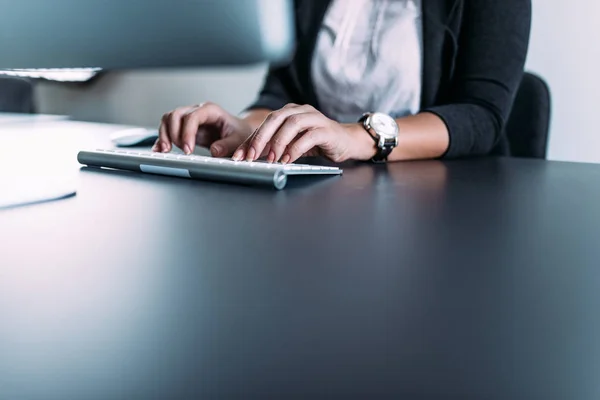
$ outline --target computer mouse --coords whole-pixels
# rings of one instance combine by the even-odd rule
[[[133,128],[129,129],[126,129],[115,132],[110,136],[111,141],[118,147],[151,146],[153,145],[158,137],[158,132],[156,129],[138,128]]]

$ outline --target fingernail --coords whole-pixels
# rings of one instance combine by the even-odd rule
[[[232,157],[233,160],[236,161],[240,161],[242,159],[243,153],[244,150],[241,148],[237,150],[236,150]]]
[[[157,152],[158,150],[158,144],[157,144],[153,145],[153,146],[151,150],[153,152]]]
[[[221,154],[222,149],[218,146],[213,144],[212,149],[213,154],[217,156]]]
[[[274,151],[271,150],[268,155],[267,160],[269,163],[273,163],[275,160],[275,155]]]
[[[161,148],[161,152],[165,153],[169,151],[169,145],[167,143],[163,142],[162,141]]]
[[[192,152],[189,145],[185,144],[184,147],[184,153],[187,155],[191,154]]]
[[[246,158],[247,161],[254,161],[255,153],[256,153],[253,147],[250,147],[250,149],[248,151]]]
[[[282,157],[281,162],[283,164],[287,164],[290,160],[291,158],[289,154],[286,154]]]

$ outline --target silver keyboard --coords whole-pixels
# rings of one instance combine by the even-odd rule
[[[244,161],[234,161],[230,159],[168,153],[158,153],[143,151],[132,151],[102,149],[94,151],[79,151],[77,159],[80,164],[94,167],[118,169],[204,180],[221,181],[254,185],[268,185],[280,189],[284,189],[289,175],[341,175],[343,171],[339,168],[301,164],[291,164],[269,163],[261,161],[250,162]]]

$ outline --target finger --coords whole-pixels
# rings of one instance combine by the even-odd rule
[[[217,140],[221,138],[218,134],[215,134],[215,129],[211,127],[205,126],[200,126],[197,131],[196,138],[196,146],[209,147]]]
[[[168,132],[167,122],[169,117],[170,117],[170,113],[166,113],[168,114],[163,115],[159,129],[159,136],[152,149],[152,150],[157,152],[161,152],[165,149],[169,149],[171,142]]]
[[[233,160],[238,161],[244,159],[243,156],[246,152],[248,144],[248,140],[247,140],[238,147],[237,148],[233,153],[232,158]],[[273,162],[273,160],[268,160],[271,155],[271,145],[269,144],[268,143],[260,156],[256,158],[265,157],[266,157],[268,162]]]
[[[253,132],[251,136],[241,144],[234,152],[232,158],[233,160],[238,161],[242,160],[247,158],[247,153],[250,142],[256,134],[258,129]],[[270,146],[271,145],[267,144],[262,154],[267,156],[268,161],[271,157],[270,151]],[[287,109],[299,107],[299,105],[292,103],[288,103],[281,109]],[[270,161],[273,162],[273,160]]]
[[[240,161],[246,158],[248,147],[250,140],[254,134],[248,138],[241,144],[238,147],[234,152],[232,158],[235,161]]]
[[[289,162],[293,162],[298,161],[298,159],[313,157],[317,157],[322,155],[320,149],[317,147],[315,147],[304,153],[298,158],[293,161],[287,161]],[[307,132],[303,132],[297,136],[293,139],[284,153],[284,156],[290,152],[287,149],[289,148]],[[273,153],[273,157],[274,159],[274,155]]]
[[[242,158],[245,158],[250,161],[256,159],[263,151],[265,147],[275,133],[290,115],[301,113],[310,112],[315,110],[310,106],[300,106],[290,105],[289,107],[285,107],[269,114],[261,125],[251,137],[246,152]]]
[[[200,126],[210,124],[217,124],[224,117],[225,111],[220,107],[211,103],[206,103],[182,116],[181,137],[181,149],[187,154],[191,154],[196,144],[196,135]]]
[[[160,126],[159,127],[159,136],[155,142],[152,148],[153,153],[154,152],[162,152],[162,143],[165,142],[169,141],[168,136],[166,132],[166,128],[164,123],[161,122]]]
[[[297,140],[290,144],[286,150],[285,154],[282,157],[282,162],[288,163],[292,163],[294,162],[303,155],[307,153],[314,153],[314,149],[325,143],[327,138],[327,130],[323,128],[318,128],[313,130],[308,131]]]
[[[280,162],[283,164],[286,164],[290,162],[290,158],[288,148],[290,147],[302,137],[303,137],[306,132],[301,132],[291,140],[291,141],[286,147],[283,152],[281,156]],[[275,157],[275,153],[271,151],[270,158],[273,160],[270,162],[274,162],[278,160]]]
[[[169,141],[165,142],[167,146],[163,145],[163,151],[170,151],[173,144],[180,146],[180,134],[181,120],[183,116],[191,110],[195,109],[198,106],[188,106],[184,107],[180,107],[165,115],[163,118],[166,127],[166,131]]]
[[[239,145],[240,137],[233,135],[231,135],[216,141],[211,145],[210,149],[212,157],[224,157],[231,156]]]
[[[273,153],[274,161],[280,160],[288,145],[299,135],[306,130],[322,126],[325,118],[322,114],[314,112],[315,113],[308,113],[294,114],[288,117],[285,121],[275,133],[269,142],[271,145],[271,150]]]

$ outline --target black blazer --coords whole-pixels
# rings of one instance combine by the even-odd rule
[[[531,20],[531,0],[422,0],[423,12],[424,63],[422,76],[423,82],[421,111],[434,113],[444,121],[450,133],[450,146],[444,157],[453,158],[470,155],[497,154],[509,154],[504,129],[518,86],[523,75],[529,40]],[[319,108],[311,79],[311,62],[321,24],[331,0],[295,0],[296,34],[296,50],[292,59],[282,65],[271,65],[259,96],[249,109],[257,108],[278,109],[288,103],[309,104]]]

